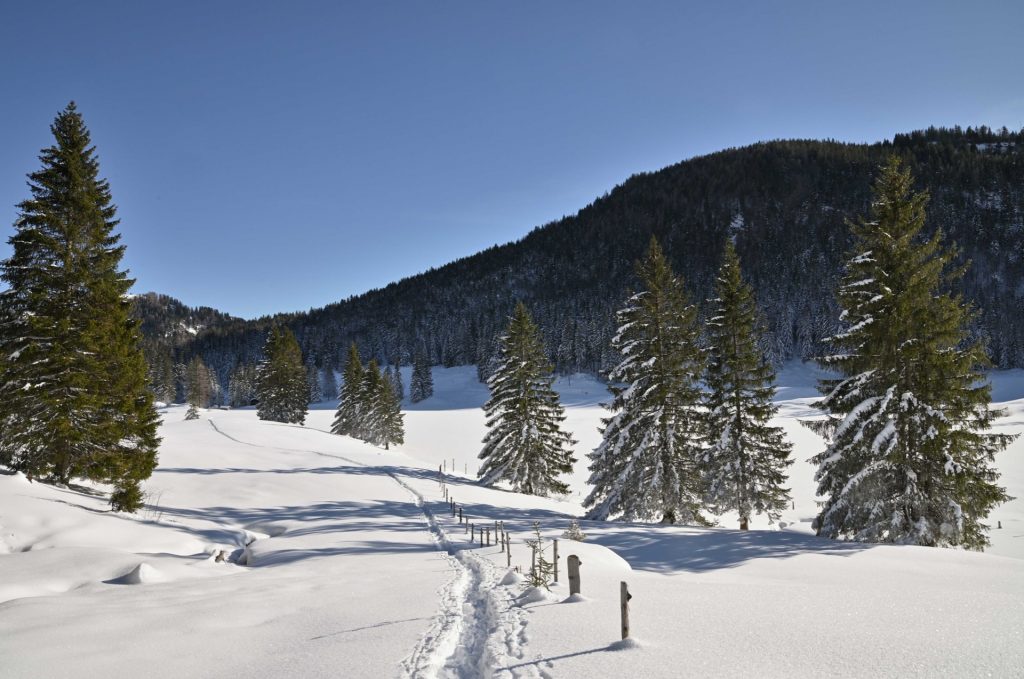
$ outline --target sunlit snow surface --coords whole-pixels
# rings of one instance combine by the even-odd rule
[[[435,397],[406,409],[406,446],[387,452],[329,433],[333,403],[313,409],[305,427],[259,422],[253,410],[205,411],[201,420],[185,422],[181,406],[165,410],[160,468],[146,486],[151,504],[136,517],[108,513],[106,501],[83,488],[59,489],[0,474],[0,677],[423,677],[1024,676],[1024,441],[1019,440],[996,460],[1013,500],[992,513],[992,548],[983,554],[921,548],[843,544],[813,537],[809,525],[816,512],[812,466],[805,460],[820,449],[820,440],[796,421],[813,415],[815,370],[794,364],[779,375],[780,421],[796,447],[790,480],[795,504],[775,530],[756,520],[752,532],[734,531],[735,517],[721,517],[722,529],[581,523],[587,542],[560,542],[560,579],[549,596],[527,591],[506,573],[506,555],[495,546],[474,547],[442,499],[437,470],[443,460],[449,492],[478,527],[502,520],[513,534],[512,563],[529,568],[529,554],[522,542],[535,519],[549,538],[561,535],[586,491],[586,453],[596,445],[605,387],[587,376],[559,380],[569,428],[579,442],[569,498],[542,499],[478,487],[471,482],[484,429],[481,406],[488,394],[472,368],[435,369]],[[1009,411],[999,430],[1024,432],[1024,371],[994,373],[994,397]],[[634,645],[619,642],[619,581],[629,581]],[[583,596],[569,600],[564,563],[570,553],[581,557]]]

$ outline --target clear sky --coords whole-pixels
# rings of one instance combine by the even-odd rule
[[[493,2],[489,1],[245,2],[51,2],[5,2],[0,14],[0,228],[6,242],[40,149],[50,143],[48,124],[70,99],[77,101],[99,150],[102,173],[110,180],[136,291],[154,290],[245,317],[324,305],[523,235],[538,225],[574,212],[636,172],[653,170],[699,154],[767,139],[804,138],[874,141],[931,124],[1024,127],[1024,2]]]

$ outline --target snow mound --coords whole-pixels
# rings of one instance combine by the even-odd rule
[[[517,584],[523,582],[523,577],[512,569],[509,569],[499,583],[501,585],[505,585],[505,586]]]
[[[540,587],[529,587],[520,595],[517,601],[520,605],[531,603],[537,603],[549,600],[553,598],[553,595],[548,591]]]
[[[562,600],[562,603],[571,603],[584,602],[590,600],[579,593],[575,593]]]
[[[132,570],[116,579],[109,581],[110,584],[116,584],[135,585],[161,582],[165,581],[164,575],[157,569],[144,562],[135,566]]]

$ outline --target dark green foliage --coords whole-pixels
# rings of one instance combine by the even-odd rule
[[[412,403],[417,403],[433,396],[433,383],[431,366],[428,361],[424,353],[418,352],[414,358],[410,387],[410,399]]]
[[[354,343],[350,347],[344,371],[339,403],[332,427],[332,433],[340,435],[359,436],[362,413],[362,386],[364,369],[358,349]]]
[[[525,306],[521,303],[516,306],[506,334],[503,339],[500,365],[489,381],[491,397],[484,407],[488,430],[479,458],[484,461],[478,472],[482,482],[489,485],[502,481],[508,481],[516,491],[543,496],[568,492],[568,486],[557,477],[573,470],[572,445],[576,442],[559,426],[566,419],[557,394],[553,389],[552,366],[548,363],[538,328],[533,322]]]
[[[713,315],[707,324],[709,339],[709,360],[705,380],[709,446],[704,455],[704,465],[710,504],[718,514],[728,510],[739,512],[740,529],[748,529],[751,514],[766,514],[773,523],[789,503],[788,490],[784,486],[792,446],[786,440],[782,429],[768,424],[778,410],[773,403],[775,373],[759,346],[757,310],[752,290],[742,279],[739,260],[732,243],[727,241],[723,261],[716,284],[717,299],[712,300]]]
[[[314,359],[311,355],[306,361],[307,383],[309,390],[309,395],[308,397],[309,403],[318,403],[323,399],[323,395],[321,389],[320,372]]]
[[[358,437],[365,441],[388,449],[391,444],[400,444],[404,442],[403,417],[398,399],[386,370],[382,373],[375,360],[371,360],[363,372],[363,380],[361,392],[360,424],[357,428]]]
[[[259,366],[257,376],[258,417],[263,420],[303,424],[308,406],[309,390],[306,379],[306,371],[299,346],[293,334],[287,328],[273,327],[268,337],[265,349],[265,360]]]
[[[698,465],[705,442],[704,419],[700,412],[701,396],[699,383],[706,360],[700,347],[696,308],[689,302],[681,279],[674,275],[656,239],[651,239],[646,257],[636,265],[644,289],[631,297],[619,314],[620,328],[612,343],[623,359],[610,374],[611,381],[626,386],[609,386],[613,399],[608,408],[614,415],[604,420],[603,439],[598,448],[589,455],[592,491],[582,504],[590,509],[587,517],[601,521],[617,515],[626,521],[639,520],[707,524],[700,513],[704,493]]]
[[[392,445],[404,443],[404,417],[401,411],[401,402],[393,386],[392,373],[385,369],[383,374],[374,358],[363,367],[357,347],[353,344],[350,348],[345,370],[340,402],[332,428],[332,433],[350,436],[387,449]]]
[[[998,412],[989,409],[990,390],[980,369],[989,365],[981,342],[969,338],[967,330],[972,314],[959,297],[948,293],[952,285],[963,273],[953,249],[943,247],[942,233],[924,234],[926,194],[913,192],[911,172],[894,156],[882,169],[875,186],[871,218],[850,225],[856,242],[838,294],[843,311],[843,331],[829,339],[835,350],[821,361],[841,375],[820,385],[824,398],[816,404],[829,417],[807,424],[827,438],[828,448],[815,457],[819,494],[827,498],[817,523],[820,535],[868,541],[982,549],[988,542],[984,520],[995,505],[1008,499],[993,465],[994,454],[1007,446],[1013,437],[988,432]]]
[[[138,322],[130,320],[127,293],[133,282],[119,267],[124,250],[114,229],[118,223],[107,182],[99,177],[99,165],[84,122],[73,103],[58,115],[51,128],[56,144],[41,152],[42,169],[29,175],[30,198],[20,204],[11,258],[3,262],[3,279],[9,286],[0,303],[0,353],[6,358],[0,383],[0,462],[36,478],[45,478],[64,484],[77,476],[113,484],[119,489],[117,508],[132,512],[141,505],[137,484],[149,477],[157,463],[157,419],[145,361],[139,346]]]
[[[393,364],[389,377],[395,398],[400,402],[404,399],[404,388],[400,368],[398,364]]]
[[[240,407],[252,405],[257,399],[256,385],[257,381],[257,369],[255,365],[239,365],[230,374],[228,398],[230,407]]]

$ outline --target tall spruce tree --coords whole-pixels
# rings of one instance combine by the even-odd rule
[[[569,487],[557,476],[571,471],[575,459],[572,454],[573,438],[560,428],[565,416],[557,394],[553,389],[553,367],[549,364],[539,331],[523,303],[517,303],[501,348],[501,365],[488,381],[492,397],[484,406],[488,430],[479,458],[483,461],[479,473],[481,480],[488,485],[507,480],[517,492],[546,496],[551,493],[566,493]]]
[[[388,386],[386,377],[382,374],[376,359],[371,359],[362,372],[362,380],[357,396],[360,414],[353,435],[354,437],[374,445],[383,445],[382,434],[387,416],[386,409],[384,405],[384,391]]]
[[[993,507],[1009,498],[999,485],[993,455],[1007,446],[1013,437],[989,432],[993,419],[1001,413],[990,409],[990,388],[979,369],[988,365],[983,344],[969,338],[968,325],[973,316],[960,299],[947,291],[965,269],[951,266],[956,251],[943,247],[942,234],[922,235],[927,194],[913,191],[911,173],[894,157],[883,167],[875,185],[871,219],[850,224],[856,243],[838,294],[845,328],[830,340],[835,352],[821,361],[840,376],[821,383],[823,398],[816,404],[828,417],[807,424],[826,438],[827,448],[811,460],[819,465],[816,479],[825,502],[817,521],[819,535],[864,541],[982,549],[988,542],[984,520]]]
[[[631,296],[624,308],[618,312],[619,329],[611,344],[622,354],[622,361],[610,372],[610,379],[626,386],[609,386],[614,399],[607,407],[614,415],[603,420],[603,442],[589,455],[592,491],[584,501],[590,519],[604,520],[617,515],[623,519],[708,524],[701,514],[704,492],[699,463],[706,439],[699,382],[704,371],[705,355],[698,342],[697,309],[689,302],[681,279],[674,275],[656,239],[652,238],[645,258],[636,265],[644,290]]]
[[[319,403],[323,398],[321,387],[320,372],[316,364],[315,358],[311,355],[306,361],[307,381],[309,391],[308,398],[310,404]]]
[[[706,398],[709,446],[704,455],[709,504],[719,513],[728,510],[738,511],[741,530],[747,530],[751,514],[767,514],[771,522],[777,521],[788,503],[788,489],[784,487],[791,449],[781,428],[768,424],[778,409],[773,403],[775,373],[759,346],[757,310],[752,290],[742,279],[739,259],[731,241],[726,243],[723,261],[716,283],[717,298],[711,301],[715,314],[708,323],[709,345],[709,361],[705,381],[708,391]]]
[[[364,369],[357,346],[353,342],[349,348],[347,360],[343,375],[343,382],[340,392],[339,403],[332,426],[332,434],[356,436],[360,430],[363,410],[361,397]]]
[[[404,417],[401,411],[401,402],[393,386],[394,371],[389,379],[380,379],[377,384],[377,389],[370,397],[368,408],[373,414],[369,419],[376,423],[376,428],[369,433],[369,440],[376,445],[383,445],[385,449],[389,449],[390,445],[404,443]]]
[[[399,365],[396,362],[392,367],[389,377],[394,393],[394,397],[398,400],[399,404],[404,398],[404,386]]]
[[[114,484],[111,503],[115,510],[134,511],[142,506],[141,482],[150,476],[157,463],[158,418],[147,382],[147,367],[139,343],[138,323],[130,319],[127,293],[133,282],[120,267],[124,250],[114,229],[118,225],[108,183],[99,177],[99,163],[82,117],[72,103],[58,115],[50,128],[56,143],[41,152],[42,168],[29,175],[30,198],[20,204],[11,257],[2,263],[2,278],[8,285],[0,303],[0,353],[5,357],[0,378],[0,462],[34,477],[67,484],[75,476]]]
[[[292,332],[285,327],[275,326],[270,331],[264,350],[264,360],[259,366],[257,373],[257,396],[259,400],[257,414],[260,419],[288,423],[304,423],[308,407],[309,393],[306,371],[299,346]]]
[[[410,386],[410,399],[412,403],[417,403],[433,396],[433,383],[431,366],[424,352],[417,352],[414,358]]]
[[[333,400],[338,398],[338,386],[333,365],[327,364],[322,371],[321,384],[321,391],[322,397],[326,400]]]

